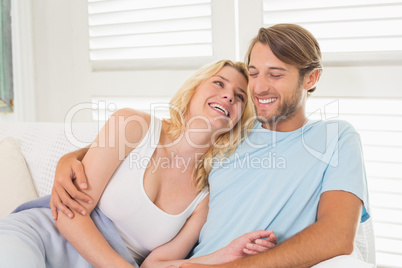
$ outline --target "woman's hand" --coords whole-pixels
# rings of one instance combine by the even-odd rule
[[[74,152],[67,154],[60,159],[57,165],[56,169],[54,182],[52,190],[52,194],[50,202],[50,206],[54,220],[57,220],[57,208],[70,218],[74,217],[73,211],[77,212],[83,215],[87,213],[84,207],[79,204],[76,200],[80,200],[87,203],[92,203],[92,198],[81,191],[87,189],[87,180],[83,166],[80,160],[83,158],[88,150],[88,148],[84,148]]]
[[[233,261],[250,255],[254,255],[259,253],[264,252],[276,246],[277,242],[277,238],[273,231],[258,230],[253,232],[247,233],[234,240],[227,246],[221,249],[219,254],[223,260],[219,263],[224,263]]]

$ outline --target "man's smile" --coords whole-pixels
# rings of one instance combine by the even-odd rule
[[[277,98],[259,98],[257,97],[258,102],[262,104],[266,104],[271,103],[277,100]]]

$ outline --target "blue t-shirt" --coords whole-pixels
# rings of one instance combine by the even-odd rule
[[[193,257],[202,256],[213,252],[227,245],[234,239],[248,232],[262,229],[273,230],[276,234],[280,243],[299,232],[316,221],[317,211],[320,196],[323,192],[333,190],[341,190],[353,193],[363,201],[362,222],[369,218],[368,205],[368,195],[365,170],[359,133],[347,122],[338,120],[329,121],[310,121],[301,128],[291,132],[276,132],[262,128],[261,123],[256,123],[251,135],[238,147],[234,154],[219,163],[215,163],[209,177],[210,189],[210,197],[209,210],[207,221],[201,231],[199,243],[195,249]]]

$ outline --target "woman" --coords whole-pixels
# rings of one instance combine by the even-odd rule
[[[142,267],[165,267],[169,264],[180,265],[181,261],[176,259],[184,259],[197,240],[202,226],[206,219],[208,207],[208,174],[214,157],[221,157],[230,155],[242,138],[245,129],[253,123],[249,119],[253,114],[252,104],[248,100],[247,89],[248,77],[246,67],[241,63],[233,63],[229,61],[220,61],[199,71],[188,80],[172,99],[171,119],[163,121],[144,113],[128,109],[119,110],[108,120],[82,161],[88,181],[86,194],[92,197],[93,203],[80,203],[87,210],[71,219],[59,211],[57,217],[56,226],[60,232],[82,257],[95,267],[123,267],[131,265],[112,248],[89,215],[96,206],[113,222],[114,226],[137,263],[142,263]],[[225,249],[194,261],[208,263],[216,263],[228,261],[264,250],[276,242],[272,232],[261,231],[256,233],[246,235],[234,241]],[[1,230],[7,229],[7,223],[0,222],[0,239],[16,244],[19,249],[25,248]],[[59,267],[60,263],[49,260],[50,248],[39,252],[44,256],[35,262],[46,261],[46,265]],[[25,213],[32,217],[50,217],[50,213],[34,214],[30,210]],[[248,245],[257,239],[271,236],[270,241],[256,240],[263,246]],[[10,216],[24,222],[24,211]],[[1,257],[0,262],[13,254],[4,246],[5,251]],[[79,267],[89,266],[78,257]],[[39,255],[28,251],[27,255]],[[152,250],[149,258],[145,259]]]

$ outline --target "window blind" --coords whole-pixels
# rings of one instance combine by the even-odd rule
[[[377,262],[378,267],[402,267],[402,138],[402,99],[382,99],[338,98],[334,99],[330,98],[311,97],[307,103],[307,113],[311,119],[329,119],[333,118],[346,120],[354,126],[361,136],[366,167],[369,191],[370,205],[372,213],[376,244]]]
[[[88,0],[89,41],[90,57],[91,62],[110,61],[139,60],[147,59],[151,60],[181,58],[207,57],[213,55],[212,42],[211,0],[152,0],[142,1],[120,0]]]
[[[395,59],[395,53],[399,54],[398,59],[402,59],[402,0],[345,0],[331,1],[309,0],[302,1],[292,0],[277,1],[271,0],[263,0],[263,22],[265,27],[280,23],[293,23],[301,25],[313,33],[319,41],[324,55],[324,59],[332,60],[339,56],[339,53],[349,53],[346,55],[356,57],[360,53],[364,53],[365,57],[361,57],[358,59],[366,61],[368,53],[372,59]],[[338,52],[337,56],[333,55]]]

